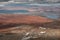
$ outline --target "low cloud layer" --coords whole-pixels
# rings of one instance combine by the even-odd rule
[[[29,3],[60,3],[60,0],[14,0],[15,2],[29,2]],[[0,2],[9,1],[9,0],[0,0]],[[11,0],[10,0],[11,1]]]

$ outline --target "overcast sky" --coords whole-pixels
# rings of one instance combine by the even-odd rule
[[[13,0],[16,2],[29,2],[33,1],[33,3],[46,3],[44,2],[49,3],[58,3],[59,2],[60,4],[60,0]],[[0,2],[8,1],[10,0],[0,0]]]
[[[0,2],[6,1],[10,1],[8,0],[0,0]]]

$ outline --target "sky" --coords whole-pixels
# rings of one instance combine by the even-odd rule
[[[60,3],[60,0],[14,0],[17,2],[25,2],[36,3]],[[0,2],[6,1],[10,1],[8,0],[0,0]]]

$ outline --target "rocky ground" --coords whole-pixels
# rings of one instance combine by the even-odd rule
[[[0,14],[0,40],[60,40],[60,21],[58,20],[49,19],[45,17],[37,16],[32,16],[24,15],[20,14],[22,15],[16,14]]]

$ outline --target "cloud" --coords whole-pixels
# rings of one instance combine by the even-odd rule
[[[0,0],[0,2],[8,1],[10,0]]]

